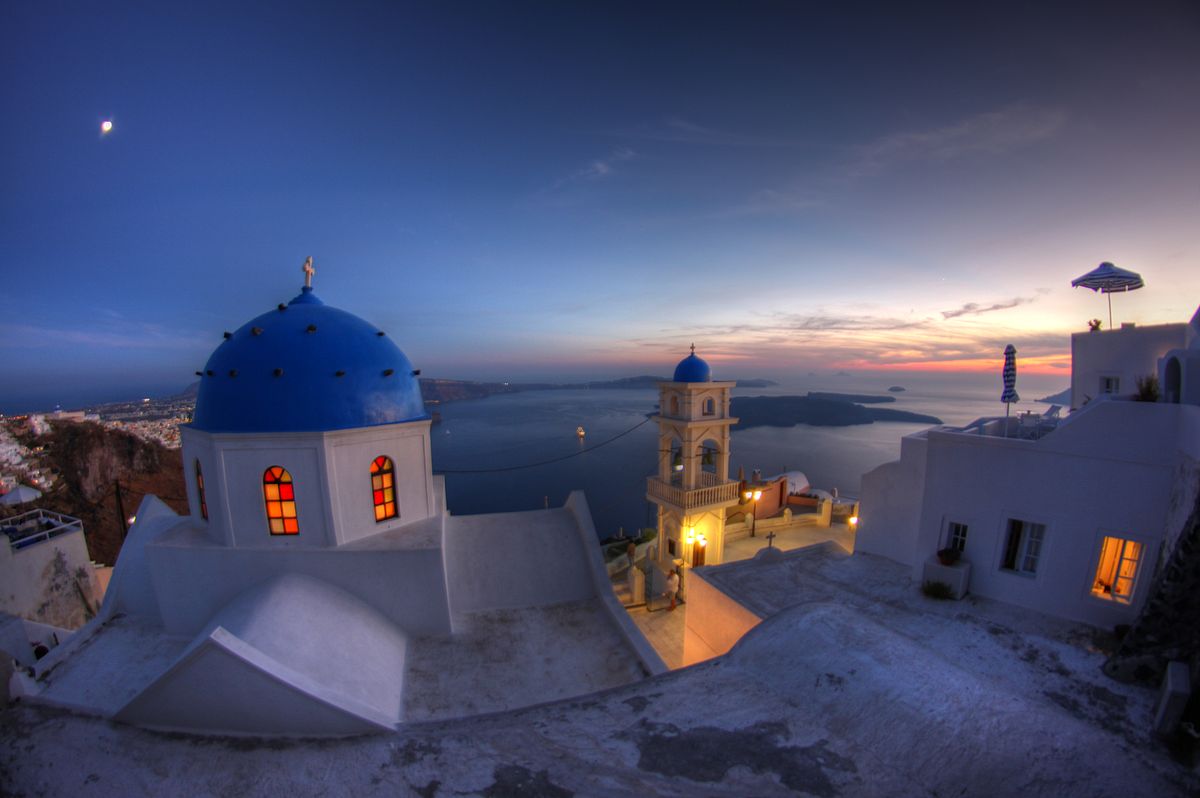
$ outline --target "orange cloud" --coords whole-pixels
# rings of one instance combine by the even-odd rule
[[[967,373],[977,373],[1000,372],[1003,366],[1003,359],[994,356],[943,360],[918,360],[881,363],[862,360],[845,361],[834,365],[840,369],[908,372]],[[1017,363],[1018,373],[1050,375],[1061,375],[1065,372],[1069,373],[1071,363],[1070,354],[1051,354],[1023,358],[1018,355]]]

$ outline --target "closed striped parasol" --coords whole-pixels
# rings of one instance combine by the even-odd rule
[[[1002,375],[1004,388],[1001,399],[1006,405],[1006,419],[1009,417],[1009,404],[1019,402],[1019,395],[1015,389],[1016,373],[1016,348],[1009,343],[1004,352],[1005,358]]]
[[[1132,291],[1145,287],[1142,277],[1135,272],[1119,268],[1108,262],[1103,262],[1095,269],[1072,281],[1072,287],[1084,287],[1107,294],[1109,314],[1110,330],[1112,327],[1111,293]]]

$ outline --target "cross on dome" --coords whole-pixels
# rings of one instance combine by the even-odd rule
[[[315,270],[313,266],[313,259],[309,255],[301,268],[305,275],[305,287],[311,289],[312,285],[312,278],[315,273]]]

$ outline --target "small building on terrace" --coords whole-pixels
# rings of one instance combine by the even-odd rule
[[[982,418],[963,427],[935,427],[903,438],[900,460],[880,466],[863,477],[856,551],[882,555],[911,567],[915,580],[947,582],[960,595],[965,591],[1103,627],[1134,622],[1175,547],[1200,491],[1200,395],[1195,378],[1200,372],[1200,310],[1190,323],[1076,333],[1072,341],[1072,412],[1064,418],[1027,414],[1014,418]],[[1155,376],[1164,390],[1157,400],[1151,387],[1135,394],[1136,381]],[[947,566],[934,557],[942,549],[956,550],[960,561]]]

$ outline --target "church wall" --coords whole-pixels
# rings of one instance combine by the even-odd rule
[[[335,520],[335,537],[339,545],[424,519],[435,513],[434,507],[428,432],[429,421],[327,434],[327,458],[330,465],[330,481],[334,488],[332,499],[332,513]],[[381,522],[375,521],[370,472],[371,462],[379,455],[388,456],[393,462],[399,514],[397,518]]]
[[[327,490],[323,466],[324,450],[312,436],[303,444],[297,435],[293,446],[287,446],[282,439],[273,441],[273,447],[261,442],[239,441],[237,445],[224,444],[219,451],[222,494],[228,499],[222,508],[228,515],[222,520],[229,531],[227,540],[234,546],[306,547],[334,545],[334,540],[329,525]],[[263,494],[263,475],[270,466],[282,466],[291,474],[296,497],[299,535],[272,535],[269,531]],[[210,504],[210,516],[215,508]]]
[[[595,596],[586,550],[580,537],[574,515],[566,509],[547,510],[447,517],[444,543],[447,582],[454,612],[468,612],[488,609],[538,606],[587,599]]]
[[[220,476],[220,459],[214,448],[212,436],[194,429],[184,424],[180,427],[182,450],[183,472],[190,514],[196,523],[204,525],[213,542],[229,543],[230,537],[227,512],[222,511],[227,502],[224,495],[225,485]],[[208,519],[203,519],[197,480],[195,472],[197,462],[199,462],[205,482],[205,503],[208,513]]]
[[[220,609],[249,588],[271,578],[291,573],[310,576],[342,589],[371,606],[409,635],[450,633],[450,624],[441,548],[375,549],[358,550],[299,548],[281,550],[269,548],[233,548],[162,542],[147,546],[146,551],[164,625],[168,634],[192,636],[198,633]]]

